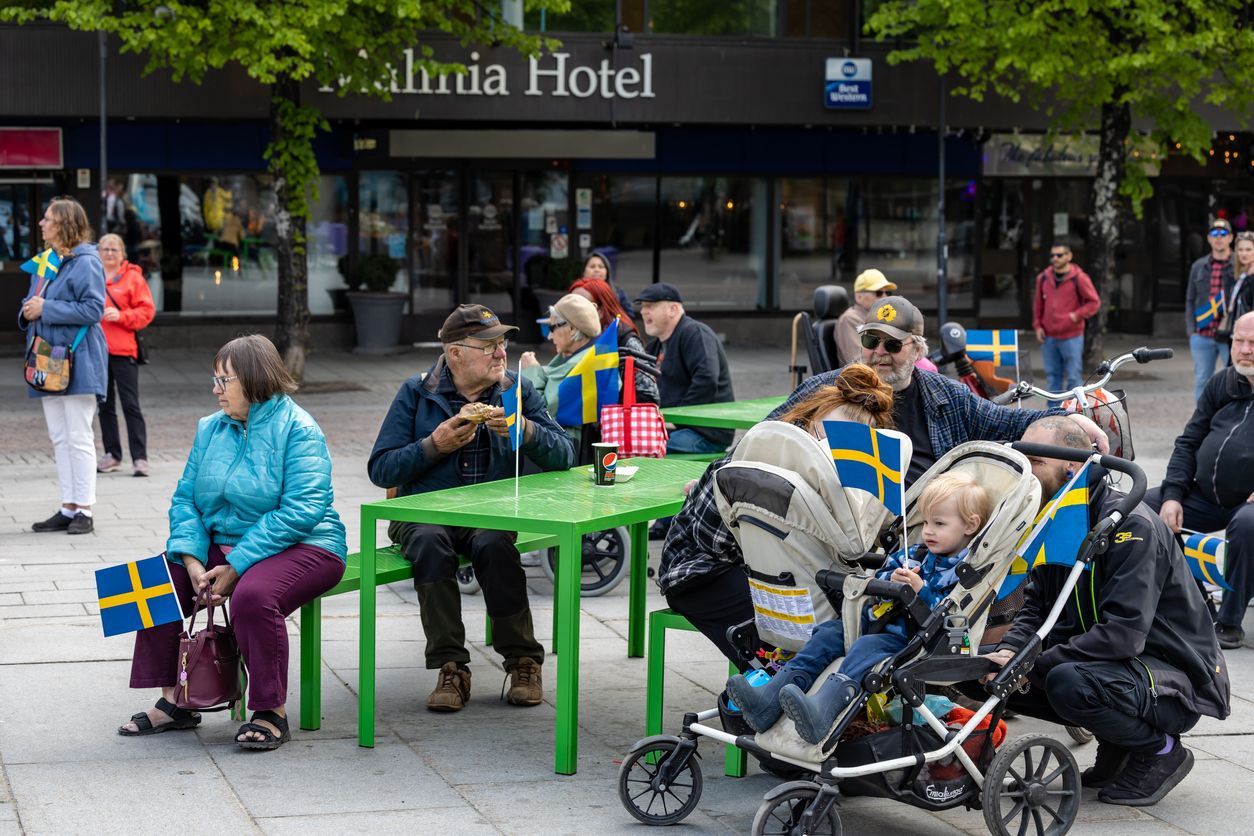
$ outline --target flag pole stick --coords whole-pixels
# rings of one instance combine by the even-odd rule
[[[515,427],[510,431],[511,439],[514,443],[515,461],[515,472],[514,477],[515,497],[517,501],[519,494],[520,462],[523,412],[522,405],[521,355],[520,353],[517,369],[515,399]]]

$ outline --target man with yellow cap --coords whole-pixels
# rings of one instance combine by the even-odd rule
[[[836,340],[838,355],[838,367],[862,360],[862,352],[858,336],[858,328],[865,323],[872,307],[879,298],[887,297],[897,290],[897,286],[889,281],[879,269],[870,268],[859,274],[854,283],[854,305],[850,306],[838,319],[836,327]]]

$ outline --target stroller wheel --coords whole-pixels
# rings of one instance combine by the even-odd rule
[[[1075,820],[1079,807],[1081,794],[1079,770],[1074,758],[1064,744],[1050,736],[1038,735],[1021,738],[999,750],[992,760],[985,775],[982,800],[985,821],[990,833],[1000,836],[1034,834],[1038,836],[1059,836],[1068,832]]]
[[[627,573],[630,560],[630,537],[625,527],[586,534],[582,540],[581,597],[596,597],[606,594],[618,586]],[[557,549],[549,549],[546,558],[541,561],[542,569],[550,581],[555,583],[557,558]]]
[[[696,808],[703,790],[703,776],[694,749],[681,765],[669,762],[669,757],[677,747],[678,739],[662,739],[632,751],[624,760],[619,771],[618,790],[620,801],[633,817],[648,825],[661,826],[674,824],[682,820]]]
[[[462,595],[472,595],[480,592],[480,585],[475,576],[473,566],[468,564],[458,566],[455,572],[455,579],[460,591]]]
[[[759,806],[752,825],[752,836],[792,836],[803,833],[815,836],[842,836],[842,824],[835,804],[829,804],[827,811],[819,820],[810,820],[807,827],[803,817],[817,795],[817,786],[807,787],[798,787],[768,798]]]
[[[1075,726],[1067,726],[1066,730],[1071,737],[1076,743],[1083,744],[1090,742],[1094,739],[1093,733],[1086,728]]]

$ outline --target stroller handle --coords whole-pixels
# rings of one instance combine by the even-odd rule
[[[1097,462],[1106,469],[1122,473],[1132,478],[1132,486],[1124,498],[1114,510],[1122,521],[1142,501],[1147,489],[1147,481],[1143,470],[1132,461],[1109,455],[1101,455]],[[1010,447],[1028,457],[1059,459],[1076,462],[1086,462],[1094,455],[1089,451],[1066,447],[1026,442],[1013,442]]]

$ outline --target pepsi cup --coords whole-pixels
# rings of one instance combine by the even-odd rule
[[[618,460],[618,443],[597,443],[592,445],[594,460],[595,486],[614,486]]]

